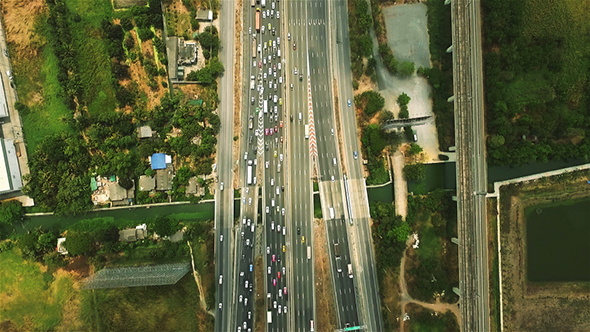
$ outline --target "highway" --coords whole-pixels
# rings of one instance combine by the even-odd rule
[[[296,1],[292,2],[281,2],[284,6],[285,24],[283,36],[287,34],[285,52],[285,66],[287,95],[286,99],[287,113],[289,119],[287,140],[288,154],[287,167],[288,199],[288,210],[293,211],[286,216],[292,232],[287,234],[288,238],[287,245],[291,253],[288,257],[288,265],[294,275],[289,281],[292,291],[290,298],[292,303],[289,315],[289,331],[305,332],[310,330],[311,322],[315,320],[315,304],[313,234],[313,199],[311,175],[311,162],[309,144],[304,131],[305,125],[309,123],[307,103],[308,97],[308,87],[307,28],[306,20],[308,12],[304,2]],[[310,259],[308,259],[308,247],[310,252]]]
[[[307,2],[308,16],[307,20],[308,26],[308,52],[310,80],[309,85],[312,98],[314,125],[315,132],[310,134],[310,141],[315,141],[317,148],[317,155],[316,166],[324,223],[327,234],[332,281],[335,298],[338,328],[342,328],[359,325],[354,280],[348,276],[348,265],[350,261],[346,223],[343,217],[346,209],[340,157],[338,147],[338,132],[335,123],[335,115],[333,102],[331,62],[329,50],[328,9],[328,2],[324,0]],[[340,253],[336,254],[333,249],[335,241],[340,248]]]
[[[353,267],[354,282],[357,293],[357,298],[359,322],[368,331],[383,331],[381,307],[370,223],[369,207],[363,167],[361,163],[362,157],[357,129],[353,95],[348,24],[348,14],[346,0],[329,1],[332,21],[330,46],[332,50],[332,59],[334,74],[337,84],[339,117],[341,132],[339,133],[342,147],[341,156],[348,184],[352,216],[345,210],[347,218],[353,222],[347,224],[350,247],[350,255]]]
[[[234,41],[233,37],[234,23],[233,19],[235,2],[227,0],[222,0],[220,13],[221,37],[221,48],[219,53],[220,59],[224,66],[225,70],[220,79],[220,94],[219,113],[221,120],[221,125],[218,144],[218,158],[216,167],[218,184],[215,195],[216,202],[215,207],[215,228],[216,242],[215,251],[216,259],[215,263],[216,275],[219,280],[217,285],[216,302],[218,303],[215,328],[217,332],[235,331],[233,324],[234,298],[234,265],[230,263],[235,257],[232,251],[234,247],[231,244],[234,239],[232,231],[234,221],[233,194],[232,150],[233,140],[233,101]],[[222,182],[224,188],[221,190]],[[225,240],[221,240],[222,235]]]
[[[461,297],[460,303],[462,331],[490,331],[487,241],[485,197],[487,190],[484,132],[482,62],[480,21],[480,1],[472,0],[456,0],[452,2],[453,60],[457,162],[458,234],[460,243],[459,248],[459,273]]]

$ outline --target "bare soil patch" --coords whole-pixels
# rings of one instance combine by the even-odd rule
[[[136,6],[146,6],[147,4],[147,0],[113,0],[113,5],[115,9],[119,9],[128,8],[135,5]]]
[[[564,176],[560,176],[550,179],[545,178],[517,186],[502,188],[500,208],[502,259],[502,269],[504,320],[504,331],[590,331],[590,283],[574,282],[531,283],[526,280],[526,222],[524,213],[525,207],[561,200],[571,200],[590,196],[587,182],[590,178],[590,172],[578,172]]]
[[[88,260],[86,256],[78,256],[72,259],[71,259],[69,263],[63,270],[68,272],[72,275],[79,279],[82,278],[88,277],[90,273],[90,266]]]
[[[316,329],[318,332],[329,331],[335,331],[337,327],[337,317],[335,309],[335,302],[331,277],[325,226],[322,219],[315,219],[314,224],[314,243],[315,265],[315,280],[316,302]]]
[[[399,285],[399,273],[400,272],[388,267],[384,273],[385,277],[383,279],[382,284],[379,285],[380,292],[383,294],[382,299],[382,306],[384,306],[385,310],[383,310],[384,318],[384,322],[395,322],[402,318],[400,317],[401,307],[401,297]]]
[[[255,259],[254,265],[255,281],[254,285],[255,295],[256,296],[255,301],[255,331],[264,331],[266,327],[265,303],[264,284],[264,272],[263,261],[262,256],[257,256]]]
[[[39,34],[35,34],[35,23],[39,14],[47,12],[47,7],[44,0],[32,0],[28,1],[16,0],[3,0],[0,4],[3,17],[3,27],[5,30],[6,40],[10,47],[10,52],[19,54],[19,57],[30,59],[37,56],[40,48],[45,42],[44,38]]]

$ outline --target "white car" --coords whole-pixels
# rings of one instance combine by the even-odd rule
[[[282,163],[283,160],[283,154],[280,154],[279,158]]]
[[[251,223],[251,219],[248,219],[247,223],[247,227],[250,227]]]
[[[284,83],[283,82],[282,76],[279,76],[279,78],[278,83],[280,84]]]
[[[270,183],[272,187],[273,185],[274,187],[274,178],[272,178]]]
[[[287,35],[289,42],[291,40],[291,36],[289,32],[288,35],[288,37]]]
[[[275,199],[273,199],[275,198],[271,199],[271,206],[274,207],[275,205]]]
[[[285,305],[283,309],[283,313],[286,314],[287,312],[287,306]]]
[[[249,33],[250,36],[251,34],[252,27],[249,27],[249,31],[248,29]]]
[[[283,265],[282,270],[283,275],[287,274],[286,273],[286,269]]]
[[[266,161],[265,164],[265,165],[268,170],[269,166],[269,161]]]
[[[281,70],[281,62],[279,62],[278,65],[278,70]]]
[[[223,235],[220,235],[220,242],[223,242]]]
[[[281,213],[283,217],[285,214],[285,208],[282,208]]]
[[[279,298],[282,298],[282,292],[283,291],[279,290],[278,295]]]
[[[272,267],[268,266],[267,271],[267,272],[270,276],[271,272],[271,268]]]
[[[281,225],[277,225],[277,230],[280,234],[281,230]]]
[[[266,213],[268,214],[270,210],[268,205],[267,207],[266,205]]]
[[[266,251],[267,254],[270,254],[270,248],[271,247],[267,246]]]
[[[275,4],[274,0],[271,4],[271,8],[274,9],[275,9]]]
[[[245,280],[245,288],[248,288],[249,281],[247,280]]]
[[[244,306],[247,306],[248,302],[248,298],[246,296],[244,299]],[[246,322],[243,323],[246,324]]]
[[[262,18],[265,19],[266,19],[266,12],[264,11],[262,11]]]
[[[273,97],[273,102],[276,103],[278,102],[278,97],[279,96],[275,95]]]
[[[273,303],[273,306],[276,310],[277,306],[277,302],[275,300]]]
[[[223,275],[220,275],[219,280],[219,284],[221,285],[223,281]]]
[[[276,40],[278,46],[279,44],[280,46],[280,37],[277,37],[277,42]]]
[[[248,202],[249,200],[249,205],[252,205],[252,198],[249,198]]]
[[[273,220],[271,223],[271,230],[274,230],[275,229],[274,222]]]
[[[280,304],[279,306],[278,304],[278,313],[281,314],[282,312],[282,310],[280,309],[282,309]]]
[[[280,14],[278,9],[276,12],[276,18],[279,19],[280,19]]]
[[[248,311],[248,319],[251,319],[251,311]],[[285,308],[286,310],[286,307]]]
[[[239,302],[241,303],[243,299],[243,295],[239,295]]]
[[[278,196],[280,193],[280,189],[278,185],[276,188],[276,195]]]

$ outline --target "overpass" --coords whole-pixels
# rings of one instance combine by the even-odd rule
[[[393,119],[385,121],[381,126],[381,129],[386,131],[392,129],[410,126],[427,124],[425,123],[429,122],[433,117],[431,116],[425,116],[421,117],[405,119]]]

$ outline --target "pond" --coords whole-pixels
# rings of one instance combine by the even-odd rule
[[[575,281],[590,281],[590,197],[580,200],[560,202],[549,205],[536,206],[527,208],[525,212],[526,220],[527,275],[529,281],[538,282]]]

